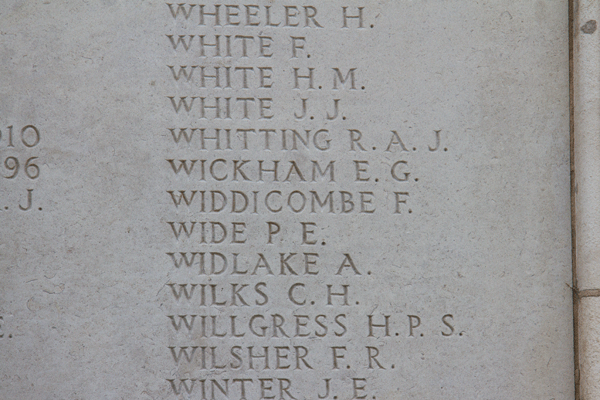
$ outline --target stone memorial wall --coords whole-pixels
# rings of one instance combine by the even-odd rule
[[[383,1],[176,3],[152,1],[8,1],[0,17],[0,86],[5,89],[0,99],[0,216],[2,223],[0,250],[0,398],[59,399],[298,399],[573,399],[573,359],[569,193],[569,115],[566,5],[559,2]]]

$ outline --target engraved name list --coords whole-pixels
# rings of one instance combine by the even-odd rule
[[[163,10],[172,27],[162,44],[172,50],[172,61],[163,69],[172,89],[164,98],[172,124],[164,127],[164,143],[171,155],[162,162],[171,178],[159,198],[170,205],[169,218],[163,220],[165,234],[173,240],[163,259],[170,278],[161,300],[171,332],[165,348],[175,367],[165,378],[174,395],[203,399],[376,399],[382,392],[369,382],[374,377],[411,367],[398,358],[399,343],[422,340],[457,340],[466,335],[452,309],[425,310],[409,303],[399,307],[391,299],[399,288],[382,284],[394,260],[363,245],[369,232],[361,223],[396,226],[417,215],[421,195],[413,192],[420,179],[413,166],[448,153],[443,127],[415,130],[407,120],[402,126],[373,123],[366,109],[381,101],[370,84],[376,79],[356,57],[362,57],[352,46],[364,46],[378,28],[367,7],[338,5],[323,12],[317,5],[185,4],[167,3]],[[334,34],[340,36],[339,48],[327,51],[320,45]],[[346,54],[337,58],[336,50]]]

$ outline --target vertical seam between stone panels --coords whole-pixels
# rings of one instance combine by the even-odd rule
[[[572,263],[572,284],[575,289],[577,287],[576,248],[576,228],[575,186],[574,151],[574,63],[573,59],[574,47],[574,16],[575,0],[568,1],[568,17],[569,71],[569,106],[570,122],[569,126],[570,140],[570,173],[571,237]],[[577,293],[577,288],[573,292],[573,351],[574,357],[573,361],[574,369],[574,390],[575,400],[580,400],[579,379],[579,355],[578,350],[579,346],[578,333],[579,326],[578,315],[579,301]]]

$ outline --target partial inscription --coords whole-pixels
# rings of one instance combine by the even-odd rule
[[[0,378],[0,399],[346,400],[447,399],[573,399],[570,212],[567,3],[546,1],[336,1],[181,2],[148,0],[74,1],[4,0],[0,17],[0,98]],[[581,31],[594,31],[588,22]]]

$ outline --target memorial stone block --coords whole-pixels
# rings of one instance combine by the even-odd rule
[[[142,0],[64,1],[4,0],[0,17],[0,221],[0,398],[61,399],[343,400],[358,399],[573,399],[573,360],[569,170],[569,96],[566,3],[555,1],[284,1],[180,3]]]

